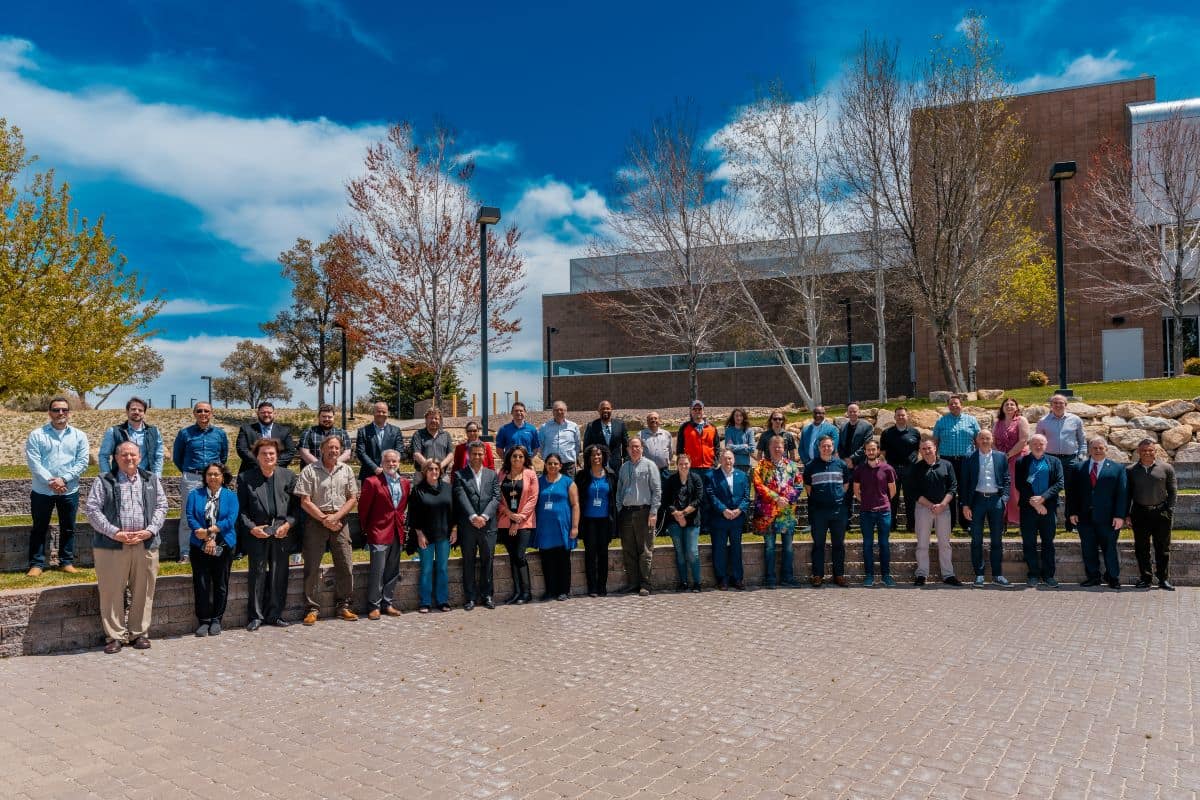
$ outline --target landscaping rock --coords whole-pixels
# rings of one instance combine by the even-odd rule
[[[1023,414],[1030,423],[1035,424],[1044,416],[1049,413],[1049,407],[1046,405],[1030,405],[1023,410]]]
[[[1144,403],[1139,402],[1126,401],[1117,404],[1113,410],[1114,414],[1128,420],[1134,417],[1143,416],[1148,413],[1148,405]]]
[[[1148,412],[1150,415],[1174,419],[1179,417],[1186,413],[1196,411],[1198,406],[1189,401],[1178,399],[1172,399],[1149,407]]]
[[[1155,445],[1155,456],[1156,458],[1170,463],[1172,459],[1171,455],[1160,445]]]
[[[1085,424],[1084,429],[1085,436],[1088,440],[1097,435],[1107,438],[1109,434],[1109,426],[1102,424]]]
[[[1129,451],[1135,450],[1139,442],[1146,438],[1157,440],[1157,434],[1153,431],[1132,427],[1111,430],[1108,436],[1110,442],[1120,448]]]
[[[1083,419],[1097,419],[1108,414],[1108,409],[1101,407],[1093,406],[1086,403],[1076,402],[1071,402],[1067,404],[1067,412],[1075,414]]]
[[[1174,454],[1174,461],[1177,463],[1200,463],[1200,442],[1191,442],[1180,447]]]
[[[932,429],[941,415],[937,411],[929,409],[919,409],[911,411],[909,415],[911,424],[922,429]]]
[[[1124,450],[1118,447],[1110,447],[1107,449],[1106,456],[1108,459],[1118,463],[1125,464],[1131,463],[1133,456]]]
[[[1114,415],[1110,415],[1101,418],[1101,422],[1106,425],[1111,429],[1116,428],[1122,428],[1130,426],[1126,418]],[[1200,413],[1196,415],[1200,418]]]
[[[879,409],[874,422],[876,431],[880,432],[895,425],[895,413],[888,409]]]
[[[1162,433],[1160,440],[1162,445],[1166,450],[1171,451],[1175,450],[1192,440],[1192,430],[1191,426],[1180,424],[1178,427],[1167,430]]]
[[[1176,420],[1153,416],[1137,416],[1129,420],[1131,426],[1148,430],[1157,431],[1161,432],[1181,425]]]
[[[953,392],[947,391],[934,391],[929,393],[928,399],[932,402],[941,403],[948,403],[949,400]]]
[[[987,401],[999,399],[1004,396],[1004,390],[998,389],[980,389],[977,393],[979,399]]]
[[[1186,413],[1179,417],[1178,421],[1183,424],[1189,425],[1194,428],[1200,428],[1200,411],[1196,411]]]

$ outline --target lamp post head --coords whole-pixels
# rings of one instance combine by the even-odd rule
[[[1077,171],[1077,165],[1075,161],[1067,161],[1065,162],[1058,162],[1054,164],[1050,172],[1049,181],[1058,181],[1073,178]]]
[[[202,380],[212,380],[211,376],[203,375],[202,374],[201,379]]]
[[[547,332],[552,335],[559,333],[559,328],[552,326],[547,326]]]
[[[499,208],[495,207],[482,206],[477,215],[477,223],[484,225],[493,225],[498,223],[501,217],[501,213]]]

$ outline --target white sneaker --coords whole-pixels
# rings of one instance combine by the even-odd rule
[[[995,576],[993,582],[997,585],[1004,587],[1007,587],[1011,585],[1010,581],[1006,577],[1002,576]]]
[[[985,585],[985,577],[982,575],[977,575],[974,579],[974,586],[981,587]]]
[[[291,554],[289,557],[289,565],[293,566],[302,565],[302,556],[299,554]]]

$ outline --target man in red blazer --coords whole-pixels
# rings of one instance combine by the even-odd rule
[[[399,566],[405,539],[405,514],[411,491],[411,481],[399,475],[400,455],[396,450],[388,449],[381,454],[382,473],[368,476],[363,482],[359,506],[359,522],[370,552],[370,571],[367,591],[368,619],[377,620],[384,614],[398,617],[400,613],[393,600],[394,590],[399,578]]]

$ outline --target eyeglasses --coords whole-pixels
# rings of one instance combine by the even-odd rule
[[[773,422],[783,422],[785,421],[783,417],[772,417],[771,420]]]
[[[69,413],[69,408],[51,408],[48,413],[55,414],[65,414]]]
[[[211,410],[195,410],[194,413],[195,415],[206,414],[212,414]]]

